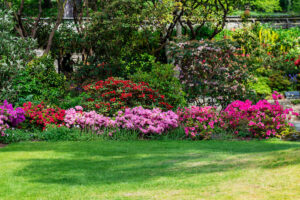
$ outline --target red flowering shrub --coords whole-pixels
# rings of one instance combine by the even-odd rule
[[[44,130],[47,124],[54,124],[58,126],[63,125],[65,114],[65,110],[58,108],[47,108],[44,103],[38,104],[39,105],[34,105],[30,102],[28,102],[23,104],[23,109],[25,112],[26,121],[22,124],[23,128],[29,129],[33,129],[35,128],[39,129]]]
[[[148,83],[143,82],[135,83],[129,80],[123,80],[119,78],[111,77],[105,80],[101,80],[93,84],[90,84],[83,87],[85,91],[91,98],[86,99],[86,103],[82,106],[88,110],[95,110],[100,113],[106,115],[110,115],[114,114],[118,111],[125,108],[130,108],[140,106],[147,108],[159,107],[163,109],[168,110],[172,109],[173,107],[163,100],[165,99],[164,95],[160,95],[157,91],[149,87]]]

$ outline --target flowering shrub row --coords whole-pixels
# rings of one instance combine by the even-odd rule
[[[272,96],[276,103],[272,104],[265,100],[261,100],[255,104],[248,100],[244,101],[235,101],[228,105],[224,111],[217,112],[215,107],[203,107],[179,108],[176,113],[172,111],[162,111],[160,108],[148,109],[141,107],[127,108],[123,111],[119,111],[114,118],[107,117],[97,113],[96,111],[84,111],[82,106],[77,106],[66,111],[59,108],[48,108],[42,103],[35,106],[30,102],[24,104],[23,108],[18,108],[14,109],[6,100],[0,108],[0,133],[4,137],[4,131],[10,127],[15,127],[21,123],[20,127],[29,129],[38,128],[43,131],[47,125],[52,124],[59,126],[65,126],[69,128],[79,128],[84,131],[91,131],[101,135],[106,128],[113,132],[115,129],[122,129],[133,130],[139,132],[141,136],[156,134],[160,135],[180,126],[183,127],[186,137],[194,139],[210,139],[212,135],[220,130],[229,133],[233,133],[237,136],[256,138],[263,138],[278,137],[290,130],[293,124],[288,123],[292,115],[300,115],[292,111],[292,109],[285,109],[276,100],[282,98],[281,95],[275,92]]]
[[[144,108],[148,108],[159,107],[163,109],[169,110],[174,108],[165,101],[165,96],[160,94],[155,90],[149,87],[148,83],[143,82],[135,83],[129,80],[123,80],[119,78],[110,77],[109,79],[99,81],[94,84],[89,84],[83,87],[85,91],[90,97],[83,106],[89,110],[94,110],[105,115],[109,115],[111,116],[121,110],[126,108],[130,108],[138,106],[143,106]]]
[[[15,110],[12,105],[13,104],[10,104],[5,100],[3,104],[4,105],[0,105],[0,135],[3,136],[5,135],[5,130],[11,127],[16,127],[25,120],[24,112],[22,108],[18,107]]]

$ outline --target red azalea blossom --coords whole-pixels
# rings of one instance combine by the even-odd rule
[[[83,106],[88,110],[96,110],[103,114],[107,114],[111,115],[117,112],[122,106],[126,106],[131,107],[140,105],[149,106],[160,106],[165,109],[169,109],[171,107],[159,103],[157,100],[158,98],[164,101],[165,97],[164,95],[159,94],[158,90],[154,90],[150,88],[148,83],[143,82],[135,83],[130,80],[123,80],[119,78],[110,77],[105,80],[98,81],[94,84],[89,85],[84,87],[89,89],[85,91],[90,97],[86,101]],[[95,104],[99,104],[104,105],[99,108],[95,108]],[[112,103],[118,101],[117,104],[108,105],[107,103]],[[89,104],[90,101],[94,101],[94,104]]]
[[[62,109],[57,107],[58,108],[47,108],[44,103],[38,104],[39,105],[34,105],[30,102],[28,102],[23,104],[23,109],[25,113],[26,118],[25,125],[27,120],[29,122],[31,126],[36,126],[44,130],[47,124],[55,124],[59,125],[59,124],[63,123],[64,118],[65,114],[65,110]]]
[[[116,98],[114,98],[110,99],[111,102],[115,102],[116,100]]]

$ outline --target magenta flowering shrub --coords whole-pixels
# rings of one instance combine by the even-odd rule
[[[210,106],[204,107],[200,107],[192,106],[194,107],[182,109],[180,107],[177,112],[181,126],[183,126],[186,136],[195,139],[210,139],[212,135],[214,129],[219,123],[219,118],[215,108]]]
[[[18,124],[22,123],[25,119],[25,113],[23,109],[19,107],[18,106],[15,110],[12,105],[13,104],[9,104],[6,99],[3,104],[4,105],[0,105],[0,134],[1,136],[5,136],[5,135],[4,131],[9,128],[12,127],[17,127]]]
[[[294,113],[292,109],[284,109],[276,100],[274,105],[265,100],[261,100],[256,104],[252,104],[252,102],[248,100],[244,101],[235,101],[230,104],[221,114],[221,120],[224,124],[223,128],[234,130],[237,135],[239,131],[249,131],[250,137],[261,138],[267,138],[281,136],[282,132],[289,128],[293,126],[293,124],[287,122],[290,118],[290,114],[295,115],[300,115],[298,113]]]
[[[79,128],[82,130],[88,131],[92,131],[97,133],[100,134],[104,128],[111,128],[115,126],[115,121],[110,118],[96,113],[95,111],[85,112],[81,111],[83,110],[81,106],[76,106],[75,109],[73,108],[66,110],[65,115],[64,121],[66,126],[69,128],[73,128],[74,127]]]
[[[172,111],[171,111],[164,112],[158,108],[155,108],[151,110],[149,109],[145,109],[142,107],[134,107],[136,108],[129,109],[129,108],[124,111],[119,111],[115,121],[117,126],[121,128],[132,130],[137,130],[141,132],[143,134],[158,134],[160,135],[168,130],[178,127],[178,115]]]

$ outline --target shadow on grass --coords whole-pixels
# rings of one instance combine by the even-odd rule
[[[208,174],[216,172],[224,172],[236,170],[246,170],[250,168],[272,168],[300,164],[300,158],[299,154],[300,148],[300,143],[266,142],[262,141],[240,142],[217,141],[197,142],[169,142],[157,142],[142,141],[116,142],[111,141],[107,142],[89,142],[79,143],[75,142],[65,143],[35,143],[30,146],[26,143],[10,147],[4,151],[39,151],[55,151],[59,155],[68,154],[67,158],[31,159],[20,159],[19,162],[26,162],[26,167],[21,170],[16,172],[16,175],[26,177],[33,182],[52,184],[83,185],[99,185],[123,183],[143,183],[155,179],[163,177],[185,177],[192,176],[196,174]],[[287,161],[284,154],[282,154],[282,150],[291,151],[295,153],[294,157],[289,156]],[[266,159],[260,160],[265,157]]]

